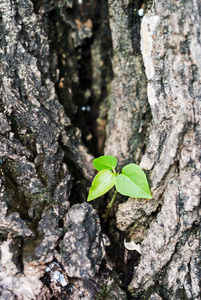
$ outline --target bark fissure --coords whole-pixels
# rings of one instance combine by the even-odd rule
[[[200,299],[200,255],[199,251],[200,221],[200,162],[199,157],[200,133],[200,32],[201,8],[197,1],[165,2],[161,0],[149,1],[130,1],[108,0],[109,20],[108,15],[107,1],[77,0],[36,1],[26,0],[2,0],[0,4],[1,39],[0,44],[1,71],[0,76],[0,220],[0,293],[2,299],[67,299],[103,297],[114,299]],[[146,171],[152,190],[153,200],[130,199],[123,204],[124,198],[118,197],[107,223],[103,224],[112,242],[105,255],[105,250],[108,240],[101,231],[98,217],[94,209],[85,200],[88,186],[94,175],[92,163],[93,157],[89,152],[95,155],[106,154],[115,155],[119,162],[119,168],[130,162],[140,163]],[[124,248],[124,239],[129,239],[141,244],[141,255]],[[129,295],[124,292],[118,275],[115,270],[121,275],[124,289],[129,285]],[[94,202],[93,206],[102,211],[103,202]],[[138,14],[139,7],[144,9],[145,16],[141,18]],[[107,255],[113,259],[112,264]]]

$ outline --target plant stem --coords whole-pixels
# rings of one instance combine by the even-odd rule
[[[106,219],[109,217],[110,211],[112,206],[117,194],[117,191],[115,191],[115,192],[109,204],[108,203],[106,214],[103,214],[102,217]]]

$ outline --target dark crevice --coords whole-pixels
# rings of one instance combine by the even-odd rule
[[[71,120],[74,126],[80,128],[82,133],[82,138],[83,142],[93,155],[97,156],[96,146],[97,140],[93,133],[93,129],[91,127],[92,118],[94,114],[94,109],[92,110],[93,97],[92,86],[92,71],[91,66],[92,62],[91,51],[91,47],[93,43],[93,39],[88,39],[84,45],[80,49],[81,54],[82,52],[82,57],[79,62],[78,71],[80,86],[83,95],[80,95],[80,100],[74,100],[73,102],[77,103],[78,108],[77,112]],[[86,93],[90,94],[87,97],[86,101],[83,102],[82,98],[86,98]],[[97,118],[97,114],[95,114],[95,118]]]
[[[64,220],[63,219],[59,219],[58,223],[58,227],[61,228],[65,227],[64,226]]]
[[[124,232],[119,231],[116,227],[116,223],[115,222],[114,217],[110,217],[106,220],[101,218],[101,226],[103,233],[107,234],[108,237],[109,235],[110,240],[110,244],[106,249],[107,256],[112,260],[114,269],[120,276],[122,283],[122,287],[126,292],[126,290],[132,279],[133,274],[134,272],[134,268],[138,265],[140,257],[140,254],[136,251],[129,251],[125,248],[124,243],[125,238],[126,240],[126,233]]]
[[[103,147],[97,147],[101,138],[99,132],[100,128],[96,121],[100,113],[100,104],[107,98],[108,88],[107,86],[112,79],[112,69],[110,60],[112,51],[112,46],[109,25],[107,7],[106,3],[102,2],[94,1],[92,6],[89,1],[83,1],[82,5],[74,4],[73,8],[56,8],[51,11],[49,16],[50,24],[51,53],[53,53],[51,67],[57,93],[59,97],[59,101],[63,104],[66,114],[71,120],[72,125],[79,128],[82,133],[82,140],[85,145],[94,156],[98,156],[103,153]],[[101,74],[94,74],[93,66],[94,62],[92,56],[96,42],[100,42],[100,53],[103,64],[99,70]],[[83,25],[89,28],[93,23],[92,36],[80,41],[75,38],[72,40],[71,36],[79,35]],[[94,81],[99,82],[99,86],[101,93],[98,97],[94,93]],[[57,73],[56,68],[59,70],[59,78]],[[76,46],[76,42],[81,43]],[[104,144],[104,135],[102,138]],[[68,19],[68,24],[65,23]]]
[[[69,131],[73,130],[74,126],[79,128],[82,133],[82,141],[92,154],[96,157],[103,154],[105,138],[105,128],[107,116],[107,106],[108,86],[111,82],[113,77],[111,61],[112,51],[112,45],[109,26],[108,15],[102,16],[103,10],[103,1],[99,2],[94,1],[101,9],[93,11],[90,16],[90,11],[85,18],[85,22],[89,17],[93,22],[93,34],[91,38],[87,38],[82,44],[76,47],[69,42],[69,35],[75,31],[73,20],[74,14],[78,8],[77,6],[63,11],[66,16],[71,12],[70,23],[66,24],[59,14],[59,10],[52,10],[49,17],[51,30],[50,34],[51,46],[51,53],[53,53],[52,64],[52,72],[58,97],[64,108],[67,115],[70,119],[72,125],[65,130]],[[140,256],[136,251],[125,251],[124,242],[125,235],[116,229],[114,216],[105,221],[101,218],[102,229],[110,238],[111,244],[107,249],[107,254],[113,261],[115,271],[120,274],[125,291],[132,278],[134,267],[138,264]],[[67,164],[74,179],[70,198],[69,198],[71,205],[86,201],[87,193],[86,187],[89,187],[90,183],[83,179],[82,166],[79,167],[76,162],[76,154],[71,152],[68,147],[63,145],[61,139],[59,142],[65,152],[64,162]],[[141,19],[137,12],[144,2],[140,1],[134,5],[134,1],[130,1],[132,2],[128,8],[129,26],[131,30],[133,46],[133,51],[137,56],[140,52],[140,29]],[[101,59],[103,62],[103,67],[99,68],[100,73],[97,78],[94,76],[92,51],[96,50],[94,45],[98,40],[98,36],[102,41],[100,47]],[[106,198],[99,201],[96,208],[100,214],[104,212],[106,205]],[[94,85],[100,80],[99,84],[100,94],[97,94]],[[145,125],[147,118],[147,113],[142,116]],[[136,9],[136,15],[132,14],[134,6]],[[77,75],[77,81],[72,80]],[[84,11],[82,6],[81,9],[81,15]],[[104,108],[99,109],[102,103]],[[118,253],[115,251],[118,247]],[[106,20],[102,20],[103,16]],[[92,203],[94,207],[97,205]],[[145,130],[146,125],[143,126]]]
[[[9,121],[11,128],[11,132],[15,133],[14,134],[14,138],[15,136],[16,140],[20,140],[19,135],[19,126],[16,116],[15,117],[14,112],[12,112],[10,117],[8,118],[10,122]]]
[[[104,109],[99,123],[96,122],[100,115],[100,106],[108,95],[108,88],[113,76],[111,63],[112,45],[109,24],[107,3],[104,1],[84,1],[80,6],[76,1],[72,7],[68,7],[63,4],[57,7],[56,5],[48,12],[50,48],[51,58],[51,76],[55,86],[59,100],[64,107],[66,114],[70,119],[72,125],[65,128],[69,137],[76,126],[82,133],[81,140],[91,154],[96,157],[102,154],[105,140],[105,122],[107,114]],[[82,166],[78,166],[76,153],[72,153],[70,147],[64,146],[60,138],[59,143],[65,152],[64,161],[68,166],[73,177],[73,186],[71,192],[70,201],[71,205],[85,201],[87,194],[87,188],[90,184],[84,177],[82,170]],[[90,30],[91,23],[93,24],[92,35],[82,40],[77,39],[78,32],[82,37],[82,27],[86,25],[86,30]],[[94,64],[100,64],[100,58],[102,62],[97,75],[93,68]],[[101,57],[96,57],[97,45],[98,42],[101,49],[99,49]],[[100,94],[96,94],[96,82],[98,82],[98,89],[100,89]],[[72,145],[76,144],[76,141],[72,141]],[[95,50],[95,54],[91,53]],[[38,11],[39,5],[36,9]]]
[[[144,13],[149,9],[151,8],[153,1],[154,0],[148,1],[150,0],[131,0],[127,1],[124,1],[123,7],[126,12],[128,16],[128,27],[130,30],[131,37],[133,50],[133,54],[136,55],[141,55],[141,37],[140,33],[141,27],[142,16],[139,15],[139,10],[143,8]]]
[[[105,128],[107,116],[107,99],[109,90],[109,86],[113,78],[111,59],[112,55],[112,45],[109,25],[107,4],[102,1],[92,1],[93,5],[89,6],[90,1],[84,1],[82,6],[75,5],[71,8],[53,8],[49,13],[50,31],[49,38],[51,42],[51,73],[59,100],[64,107],[67,116],[70,118],[72,125],[65,129],[69,133],[77,127],[81,130],[83,143],[92,154],[96,157],[103,154],[105,138]],[[102,229],[109,237],[111,241],[111,246],[107,247],[107,254],[113,262],[115,271],[120,274],[125,291],[132,278],[134,267],[138,264],[140,256],[136,251],[129,251],[125,250],[124,243],[125,234],[119,232],[116,228],[114,216],[105,221],[101,218]],[[65,146],[60,138],[59,142],[65,154],[64,161],[68,166],[73,178],[73,186],[71,190],[71,195],[69,199],[71,205],[86,201],[87,193],[87,188],[91,184],[83,177],[82,166],[78,166],[76,156],[69,147]],[[141,19],[137,12],[143,4],[143,1],[137,1],[137,4],[130,0],[130,5],[126,8],[129,20],[129,25],[132,37],[133,51],[136,55],[140,54],[140,29]],[[92,20],[93,26],[92,36],[85,39],[80,45],[76,46],[70,37],[74,34],[77,34],[76,24],[80,26],[89,19]],[[98,212],[104,212],[106,205],[106,197],[97,204]],[[100,52],[96,54],[91,53],[97,51],[96,43],[100,42]],[[147,118],[147,113],[142,116],[145,125]],[[59,220],[59,227],[62,228],[63,224],[63,220]],[[102,66],[98,67],[101,59]],[[76,23],[74,17],[79,19]],[[136,8],[136,12],[134,14],[134,8]],[[98,55],[95,59],[93,55]],[[72,140],[72,144],[77,143]],[[93,202],[92,206],[97,206]],[[97,76],[96,71],[100,72]],[[118,247],[118,254],[116,250]]]
[[[16,253],[18,253],[18,259],[17,257],[18,265],[19,269],[22,274],[24,270],[23,255],[23,249],[24,241],[21,237],[19,244],[20,244],[19,249],[20,247],[20,251]]]

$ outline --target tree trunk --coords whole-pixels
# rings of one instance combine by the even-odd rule
[[[1,18],[1,53],[0,156],[1,177],[0,206],[0,293],[1,299],[71,299],[93,299],[101,287],[115,299],[118,293],[120,299],[125,299],[125,292],[119,287],[120,281],[113,272],[109,262],[105,262],[108,271],[98,271],[105,255],[105,246],[108,242],[101,231],[98,217],[94,209],[88,203],[82,203],[86,198],[89,185],[93,177],[92,158],[82,140],[90,147],[91,135],[87,121],[90,93],[96,92],[96,99],[101,96],[97,91],[101,87],[107,95],[107,80],[111,75],[104,66],[98,67],[95,63],[99,61],[99,57],[102,44],[110,43],[106,32],[104,42],[101,41],[102,30],[97,39],[91,40],[93,26],[98,25],[97,31],[109,26],[104,15],[107,8],[102,4],[87,2],[80,4],[70,0],[60,1],[2,0],[0,4]],[[93,76],[98,68],[99,83],[93,84]],[[87,66],[94,60],[93,70]],[[96,25],[95,18],[99,18]]]
[[[151,1],[114,0],[103,1],[93,0],[40,0],[0,0],[1,19],[0,128],[0,168],[1,172],[0,187],[0,299],[173,299],[200,299],[200,195],[199,158],[200,136],[200,117],[199,113],[201,66],[200,28],[201,7],[198,1],[182,0],[165,2],[160,0]],[[110,219],[103,223],[91,205],[85,203],[88,189],[95,173],[92,164],[93,157],[102,154],[105,146],[104,153],[114,155],[118,158],[119,168],[130,162],[140,163],[146,171],[151,187],[153,200],[129,199],[123,203],[122,199],[118,199],[119,206],[114,208]],[[124,247],[124,238],[141,245],[141,255]],[[94,200],[94,206],[101,214],[103,201]],[[138,13],[139,8],[144,9],[145,17],[140,17]],[[109,235],[110,241],[103,231]],[[116,225],[114,216],[116,210]]]
[[[131,1],[127,5],[120,1],[109,1],[110,22],[113,45],[113,65],[114,79],[112,83],[111,93],[110,97],[107,127],[107,135],[105,153],[115,155],[118,159],[120,166],[124,165],[133,159],[136,163],[140,162],[144,149],[147,137],[147,129],[151,120],[150,108],[148,104],[146,91],[147,87],[146,78],[140,48],[140,18],[138,14],[139,5],[138,1]]]
[[[201,295],[200,288],[200,176],[200,108],[201,48],[200,42],[201,8],[198,1],[180,1],[172,2],[155,0],[151,8],[142,19],[141,28],[141,50],[148,82],[147,93],[153,119],[152,124],[149,128],[149,142],[141,161],[141,167],[148,171],[153,200],[130,199],[125,203],[119,205],[117,216],[117,227],[127,233],[127,238],[141,245],[141,255],[139,263],[135,269],[133,278],[129,286],[130,292],[135,299],[200,299]],[[117,54],[123,46],[129,51],[129,37],[124,34],[130,29],[125,13],[125,5],[128,12],[130,6],[134,5],[132,1],[124,5],[115,0],[110,2],[110,8],[113,42]],[[129,113],[124,112],[122,118],[120,106],[114,105],[117,111],[113,120],[120,116],[112,131],[118,133],[118,128],[130,120],[134,121],[135,116],[130,107]],[[116,140],[112,153],[125,147],[130,155],[127,140],[132,144],[129,125],[128,135],[121,136],[124,141],[124,145],[119,145],[116,136],[107,136],[108,142],[112,139]],[[120,73],[131,59],[134,65],[137,57],[132,59],[132,53],[124,64],[119,62],[115,66],[123,82],[129,78]],[[127,96],[131,80],[136,80],[131,78],[122,91],[120,83],[116,88],[124,100]],[[136,98],[131,100],[138,103],[140,99]],[[136,82],[131,89],[136,91]],[[136,152],[132,156],[136,160]],[[114,89],[115,97],[118,92]]]

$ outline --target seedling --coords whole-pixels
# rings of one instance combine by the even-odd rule
[[[145,174],[141,167],[133,163],[124,166],[121,173],[116,173],[115,168],[117,165],[117,161],[116,157],[109,155],[101,156],[93,160],[93,164],[98,173],[95,177],[90,188],[88,196],[87,201],[93,200],[105,194],[115,185],[116,190],[107,208],[106,214],[102,216],[108,219],[110,212],[111,208],[118,192],[123,195],[132,197],[136,198],[140,198],[151,199],[152,197],[147,179]]]

